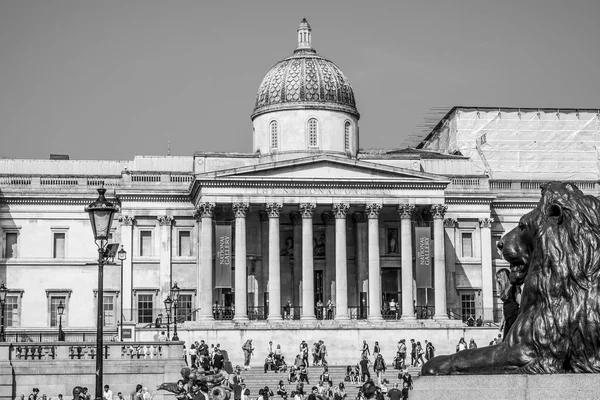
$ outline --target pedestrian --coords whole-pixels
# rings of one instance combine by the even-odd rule
[[[345,386],[343,382],[340,382],[338,386],[334,392],[334,400],[343,400],[345,399],[347,395],[345,391]]]
[[[244,369],[246,370],[250,369],[250,365],[251,357],[253,353],[254,349],[252,346],[252,339],[247,339],[243,346],[242,345],[242,349],[244,353]]]
[[[469,349],[477,349],[477,344],[475,343],[474,338],[471,338],[469,344]]]
[[[110,389],[109,385],[104,385],[104,390],[102,394],[103,400],[112,400],[113,398],[113,393]]]
[[[405,364],[406,358],[407,348],[405,343],[405,339],[401,339],[398,344],[398,352],[399,356],[398,356],[400,363],[399,369],[404,369],[406,364],[406,362]]]
[[[361,373],[361,380],[364,382],[368,382],[366,381],[371,379],[370,374],[368,369],[368,365],[371,363],[365,354],[360,361]]]
[[[417,359],[417,346],[414,339],[411,339],[411,366],[415,366]]]
[[[361,351],[361,358],[363,357],[370,356],[370,352],[369,347],[366,340],[363,340],[363,345]]]
[[[434,347],[432,343],[425,340],[425,359],[428,360],[432,359],[434,356],[435,347]]]
[[[381,353],[381,350],[378,341],[375,341],[374,345],[374,349],[373,354],[376,359],[377,355]]]
[[[141,384],[137,384],[136,387],[135,391],[133,392],[131,396],[132,400],[143,400],[142,393],[143,386]]]
[[[381,354],[377,354],[374,364],[374,371],[377,377],[378,383],[380,386],[382,379],[384,372],[385,374],[386,367],[385,362]]]
[[[327,366],[328,364],[326,360],[326,356],[328,355],[326,346],[322,340],[320,340],[319,343],[319,357],[323,366]]]
[[[281,396],[284,399],[282,400],[287,400],[288,396],[286,388],[283,380],[280,380],[277,387],[277,395]]]
[[[457,352],[468,349],[467,348],[467,344],[464,338],[465,337],[461,337],[456,347],[456,352]]]
[[[191,368],[193,369],[197,368],[197,357],[198,355],[197,350],[195,344],[191,344],[189,352],[190,358]]]
[[[424,360],[423,357],[425,353],[425,352],[420,342],[417,342],[417,366],[422,365],[426,362]]]
[[[37,400],[39,392],[39,388],[36,388],[34,387],[31,394],[29,396],[29,400]]]
[[[300,368],[299,373],[300,371],[300,383],[305,382],[308,384],[310,384],[308,378],[308,373],[306,364],[303,364]]]
[[[399,388],[399,384],[397,383],[395,383],[393,388],[388,391],[387,396],[390,400],[400,400],[402,396],[402,392]]]

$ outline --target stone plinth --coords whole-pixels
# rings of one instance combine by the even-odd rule
[[[598,387],[600,387],[600,374],[556,374],[552,375],[465,375],[443,376],[427,376],[415,378],[414,390],[410,391],[409,398],[413,400],[436,399],[455,400],[483,399],[487,400],[554,399],[598,399]]]

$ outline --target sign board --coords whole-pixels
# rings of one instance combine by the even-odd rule
[[[216,238],[215,242],[216,252],[215,288],[232,288],[232,264],[231,266],[232,251],[231,247],[232,241],[232,229],[231,224],[225,224],[215,226]]]
[[[418,288],[432,288],[431,238],[431,227],[415,227],[415,242],[416,250],[415,248],[416,262],[416,283]]]

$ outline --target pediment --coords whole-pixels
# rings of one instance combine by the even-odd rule
[[[333,179],[354,180],[364,180],[427,181],[446,181],[445,177],[410,169],[395,167],[368,161],[357,160],[327,155],[272,162],[228,170],[214,172],[214,178],[243,179],[260,179],[271,178],[275,180],[329,180]]]

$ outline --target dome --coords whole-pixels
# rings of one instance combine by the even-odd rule
[[[293,55],[275,64],[262,80],[257,93],[255,107],[251,117],[254,118],[259,115],[272,111],[299,109],[310,109],[329,110],[345,112],[358,117],[353,90],[348,80],[339,68],[332,62],[318,55],[311,45],[311,28],[304,18],[298,29],[298,46]]]

